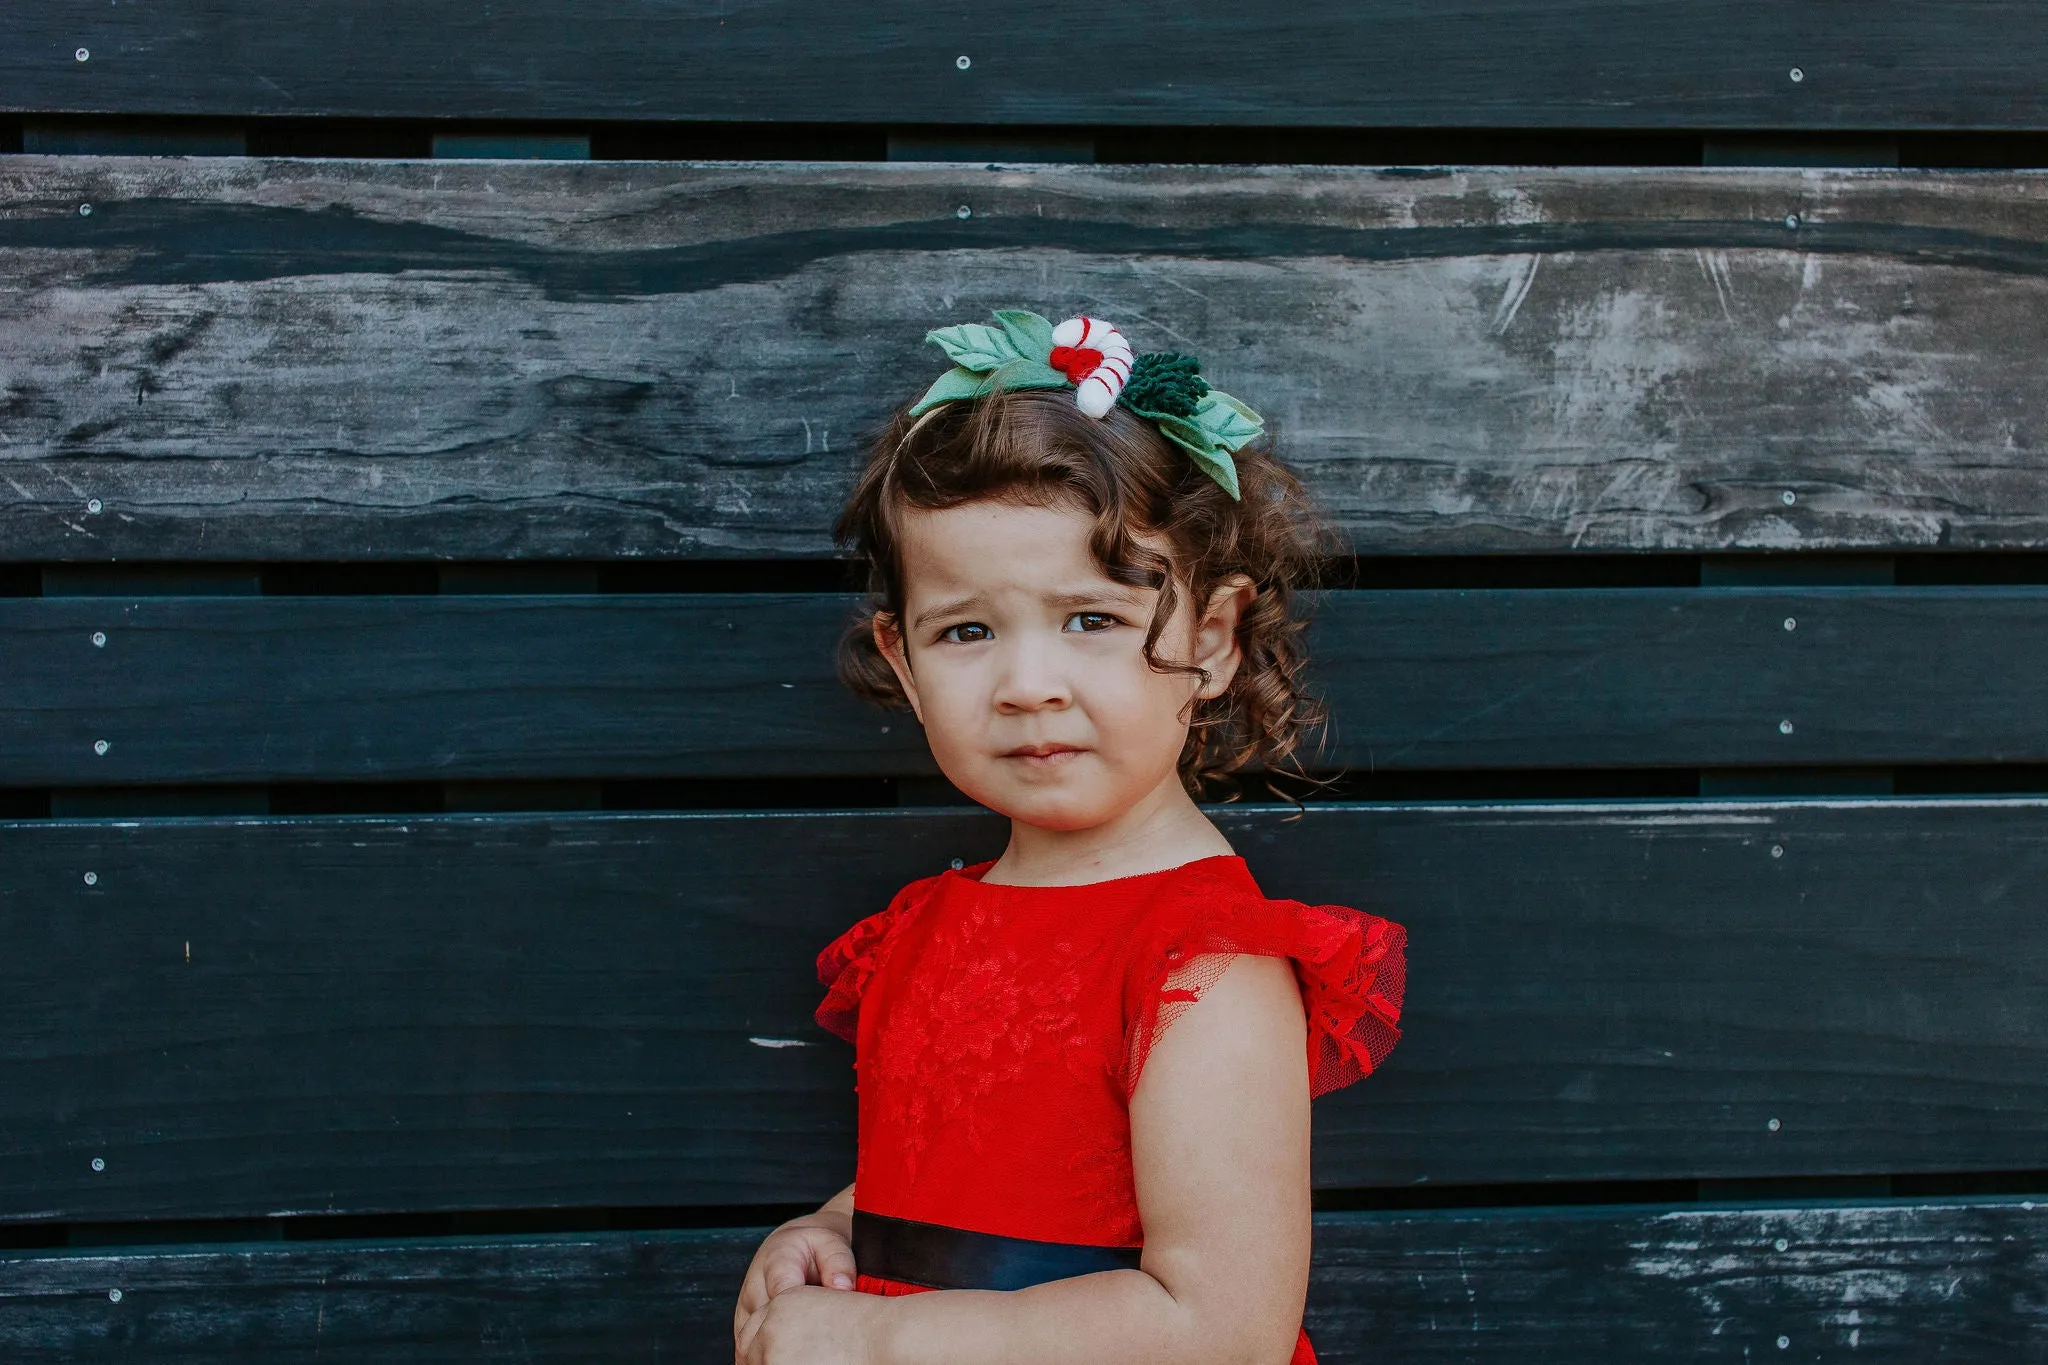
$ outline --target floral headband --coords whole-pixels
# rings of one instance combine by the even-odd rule
[[[1235,500],[1241,498],[1233,454],[1261,434],[1264,419],[1236,399],[1210,387],[1200,375],[1196,357],[1172,351],[1136,355],[1116,328],[1098,319],[1078,315],[1055,326],[1045,318],[1026,310],[995,310],[996,325],[962,324],[930,331],[925,339],[941,347],[954,363],[909,411],[915,417],[947,401],[980,397],[998,390],[1075,387],[1077,408],[1099,421],[1115,404],[1154,422],[1168,439],[1187,450],[1196,463]]]

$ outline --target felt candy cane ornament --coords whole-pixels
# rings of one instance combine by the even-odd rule
[[[1098,420],[1106,416],[1130,378],[1134,356],[1128,342],[1113,325],[1084,315],[1067,319],[1054,328],[1050,363],[1077,386],[1076,405],[1085,415]]]

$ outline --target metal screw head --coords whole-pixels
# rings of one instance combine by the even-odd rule
[[[1784,220],[1784,224],[1786,228],[1795,230],[1800,227],[1802,221],[1799,214],[1788,214]]]
[[[1781,502],[1785,505],[1790,506],[1795,504],[1797,500],[1797,494],[1792,490],[1786,490],[1781,493]]]
[[[1767,1121],[1766,1128],[1772,1132],[1778,1132],[1781,1128],[1781,1121],[1777,1118],[1773,1117]]]
[[[118,1303],[122,1301],[123,1297],[123,1291],[118,1288],[111,1288],[108,1292],[108,1297],[111,1302]]]
[[[108,752],[110,747],[109,742],[103,739],[94,740],[93,748],[96,755],[103,756]]]
[[[950,860],[950,864],[951,868],[957,870],[964,868],[964,860],[957,857]]]
[[[102,501],[96,498],[88,499],[87,510],[90,514],[99,514],[102,510],[103,506]]]
[[[88,48],[80,47],[75,50],[74,56],[76,61],[80,63],[87,62],[91,56]]]
[[[106,1163],[103,1157],[96,1156],[91,1159],[90,1164],[91,1169],[96,1173],[103,1172],[106,1168]]]
[[[1773,1244],[1774,1250],[1781,1253],[1786,1252],[1789,1248],[1789,1243],[1787,1239],[1783,1238],[1777,1238]]]
[[[1798,83],[1803,82],[1805,75],[1802,68],[1794,67],[1789,70],[1789,78],[1794,83]]]
[[[83,875],[83,881],[88,886],[93,886],[97,884],[98,879],[96,871],[86,871]]]
[[[969,219],[972,215],[971,207],[963,204],[956,209],[956,218],[963,220]]]
[[[956,68],[963,71],[968,70],[971,66],[971,58],[964,54],[957,57],[955,62]]]
[[[1778,728],[1781,734],[1788,735],[1794,733],[1794,725],[1792,721],[1788,719],[1780,720]]]
[[[91,203],[81,203],[78,208],[77,212],[79,217],[90,217],[93,211]]]
[[[1770,850],[1770,856],[1775,859],[1783,858],[1785,850],[1782,844],[1773,844]]]
[[[1796,618],[1787,616],[1783,623],[1783,629],[1787,632],[1792,632],[1796,630],[1797,626]]]

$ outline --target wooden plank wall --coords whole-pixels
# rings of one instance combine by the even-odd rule
[[[480,159],[0,154],[0,1344],[29,1361],[725,1360],[734,1281],[763,1225],[837,1187],[852,1163],[849,1052],[810,1024],[815,948],[910,877],[999,848],[1002,829],[939,781],[908,717],[865,710],[835,690],[827,651],[851,604],[827,532],[868,430],[934,367],[922,332],[1009,303],[1125,319],[1140,345],[1184,348],[1263,411],[1356,556],[1313,625],[1337,782],[1302,814],[1253,800],[1217,815],[1276,892],[1378,908],[1411,929],[1407,1035],[1380,1075],[1318,1103],[1312,1332],[1326,1361],[2047,1360],[2048,728],[2037,682],[2048,647],[2048,176],[2022,153],[2044,127],[2040,11],[2004,0],[1851,17],[1738,6],[1362,5],[1121,12],[1085,45],[1067,8],[942,23],[900,7],[416,5],[368,24],[359,6],[178,3],[13,15],[0,80],[1,151],[428,150]],[[1911,137],[2000,171],[1901,169]],[[567,161],[605,148],[707,148],[712,159]],[[1385,145],[1449,147],[1448,164],[1364,165]],[[1242,145],[1268,165],[1175,163]],[[1057,164],[1122,148],[1147,164]]]
[[[0,522],[13,553],[46,561],[824,556],[861,436],[930,364],[924,330],[1019,298],[1078,299],[1203,356],[1223,388],[1257,395],[1289,452],[1362,554],[2041,547],[2048,539],[2039,471],[2048,424],[2037,359],[2048,344],[2048,176],[1846,172],[1199,170],[1179,168],[372,164],[23,159],[0,166],[0,242],[13,304],[0,318],[15,483]]]
[[[1254,6],[1145,0],[1109,16],[1069,0],[1010,11],[934,10],[900,0],[852,9],[788,0],[745,6],[624,0],[570,7],[514,0],[482,10],[450,0],[416,0],[401,12],[370,14],[344,0],[306,0],[287,23],[242,0],[172,0],[146,7],[83,11],[36,7],[17,16],[0,74],[6,109],[80,111],[518,119],[865,121],[986,125],[1267,124],[1352,127],[2037,128],[2048,122],[2039,73],[2048,55],[2048,20],[2027,0],[1967,0],[1890,9],[1842,24],[1829,11],[1709,0],[1681,7],[1640,0],[1562,7],[1535,0],[1504,0],[1460,11],[1419,0],[1306,0],[1279,14]]]
[[[2038,1360],[2044,1316],[2039,1289],[2048,1267],[2040,1247],[2048,1203],[1991,1199],[1865,1207],[1659,1209],[1627,1205],[1482,1213],[1446,1211],[1321,1215],[1308,1319],[1321,1359],[1340,1365],[1389,1360],[1520,1365],[1593,1359],[1749,1362],[1761,1359]],[[344,1358],[373,1365],[439,1365],[483,1359],[604,1360],[644,1357],[711,1365],[730,1361],[731,1287],[764,1229],[222,1245],[0,1257],[0,1342],[24,1365],[132,1357],[178,1365],[239,1357],[296,1364]]]
[[[1003,827],[978,810],[637,813],[14,822],[0,825],[13,951],[0,965],[0,1134],[0,1187],[36,1191],[35,1216],[86,1222],[468,1209],[797,1203],[837,1189],[852,1172],[850,1056],[813,1025],[815,947],[915,875],[1000,852]],[[1257,875],[1301,898],[1399,908],[1416,933],[1403,1063],[1318,1105],[1315,1178],[1324,1189],[2005,1171],[2031,1166],[2048,1118],[2048,964],[2029,887],[2048,880],[2048,804],[2038,799],[1809,799],[1785,802],[1324,804],[1297,821],[1270,807],[1218,814]]]
[[[164,782],[898,776],[936,773],[914,721],[855,702],[833,676],[833,649],[857,599],[838,594],[588,594],[0,598],[0,649],[12,666],[0,685],[0,757],[16,782],[64,787]],[[1432,589],[1332,592],[1316,603],[1310,643],[1320,690],[1338,719],[1316,762],[1369,771],[1578,767],[1673,768],[2048,762],[2048,716],[2034,705],[2048,649],[2038,630],[2048,586],[1686,589]]]

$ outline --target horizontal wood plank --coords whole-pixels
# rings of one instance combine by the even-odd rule
[[[2037,360],[2048,348],[2048,176],[1745,170],[1424,171],[1188,167],[383,163],[19,157],[0,162],[0,555],[12,560],[472,559],[823,555],[864,433],[940,368],[925,330],[1011,304],[1116,318],[1139,347],[1194,350],[1218,384],[1268,414],[1280,445],[1362,553],[2048,546],[2048,399]]]
[[[1797,1207],[1620,1207],[1321,1215],[1306,1320],[1321,1359],[1331,1362],[1586,1362],[1811,1360],[1841,1353],[1860,1361],[1917,1365],[1928,1358],[2002,1365],[2048,1358],[2048,1308],[2038,1290],[2048,1272],[2048,1202],[2008,1200]],[[333,1360],[414,1365],[500,1358],[556,1362],[654,1360],[726,1365],[737,1282],[764,1228],[507,1238],[165,1247],[0,1255],[0,1346],[21,1365],[67,1365],[140,1352],[165,1365]]]
[[[727,120],[917,124],[1098,124],[1795,128],[2042,127],[2048,115],[2038,73],[2048,61],[2048,27],[2037,5],[2008,0],[1830,10],[1706,0],[1683,6],[1632,0],[1565,6],[1522,0],[1451,9],[1422,0],[1308,0],[1284,12],[1218,3],[1128,5],[1111,20],[1071,0],[1007,12],[777,0],[742,7],[629,0],[561,6],[510,0],[484,12],[446,0],[423,0],[374,17],[342,0],[311,0],[286,12],[248,0],[171,0],[81,12],[32,6],[16,17],[0,70],[1,109],[165,114],[588,120]]]
[[[11,822],[0,832],[0,1218],[93,1220],[444,1208],[728,1204],[818,1198],[843,1183],[852,1165],[851,1053],[814,1027],[813,954],[910,878],[999,850],[1002,827],[976,812],[881,812],[838,815],[557,815]],[[2032,889],[2048,879],[2048,802],[1996,801],[1542,804],[1219,809],[1221,825],[1275,894],[1359,905],[1399,919],[1412,933],[1406,1035],[1382,1072],[1318,1105],[1317,1180],[1323,1187],[2032,1169],[2048,1117],[2048,944]]]
[[[932,774],[935,770],[914,718],[857,703],[834,679],[832,650],[856,599],[835,595],[0,598],[0,784],[74,786],[139,783]],[[2048,658],[2048,588],[1715,589],[1339,591],[1317,604],[1310,655],[1336,723],[1318,765],[1364,769],[1831,765],[2048,761],[2048,715],[2035,703]]]

